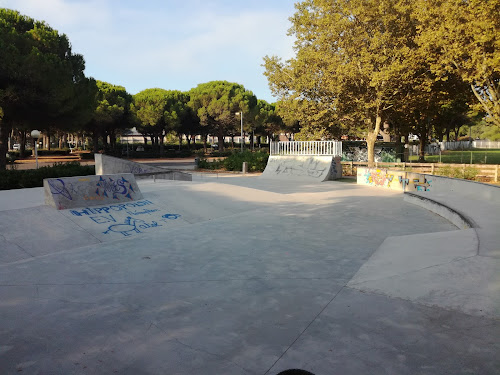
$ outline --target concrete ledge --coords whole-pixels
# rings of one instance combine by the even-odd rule
[[[51,179],[44,179],[44,183],[45,204],[57,208],[58,210],[91,206],[102,205],[112,203],[120,203],[143,199],[142,194],[137,184],[133,174],[114,174],[94,176],[96,175],[57,178]]]
[[[147,178],[156,179],[176,180],[185,181],[192,181],[192,177],[189,173],[167,170],[163,168],[152,166],[101,154],[95,154],[96,175],[123,173],[133,173],[137,179],[149,179]]]
[[[408,202],[422,207],[443,217],[459,228],[462,229],[476,228],[477,226],[475,222],[470,218],[448,206],[444,204],[427,197],[406,192],[404,195],[404,200]]]

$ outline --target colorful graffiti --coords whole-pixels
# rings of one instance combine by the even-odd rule
[[[377,186],[396,190],[409,191],[430,191],[432,186],[432,181],[422,174],[400,171],[393,171],[382,169],[358,168],[358,183],[362,183],[366,185]]]
[[[368,161],[368,154],[366,146],[352,146],[343,144],[342,157],[342,161],[360,161],[364,162]],[[374,160],[377,162],[396,162],[396,151],[394,147],[378,147],[376,146],[374,150]]]
[[[366,182],[366,183],[370,185],[381,186],[387,186],[392,180],[394,176],[391,175],[392,178],[388,178],[387,172],[385,170],[377,169],[367,169],[365,174]]]
[[[413,183],[414,187],[417,191],[429,191],[431,186],[431,180],[427,180],[424,176],[423,178],[419,178],[413,179]]]

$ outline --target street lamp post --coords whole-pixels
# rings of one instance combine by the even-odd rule
[[[36,169],[38,169],[38,155],[37,151],[38,145],[38,140],[40,137],[40,131],[36,130],[34,130],[31,132],[31,136],[35,141],[35,151],[36,165]]]
[[[243,113],[241,110],[240,112],[236,112],[235,115],[240,115],[241,123],[241,152],[243,152],[244,139],[243,136]]]

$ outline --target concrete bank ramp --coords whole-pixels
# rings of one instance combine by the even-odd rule
[[[342,177],[341,157],[327,156],[296,155],[282,156],[270,155],[267,165],[261,177],[275,179],[285,179],[305,181],[315,181],[319,182],[336,179]]]
[[[192,181],[192,174],[176,171],[167,170],[163,168],[148,165],[118,158],[101,154],[94,154],[96,173],[98,175],[122,173],[131,173],[135,175],[137,179],[143,179],[154,178],[171,180]]]
[[[57,208],[58,210],[117,203],[128,203],[132,201],[139,200],[143,198],[142,194],[136,182],[133,174],[114,174],[112,175],[96,175],[44,179],[44,186],[45,204]]]

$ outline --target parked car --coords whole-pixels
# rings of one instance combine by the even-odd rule
[[[20,144],[13,144],[12,149],[17,151],[20,150]]]

